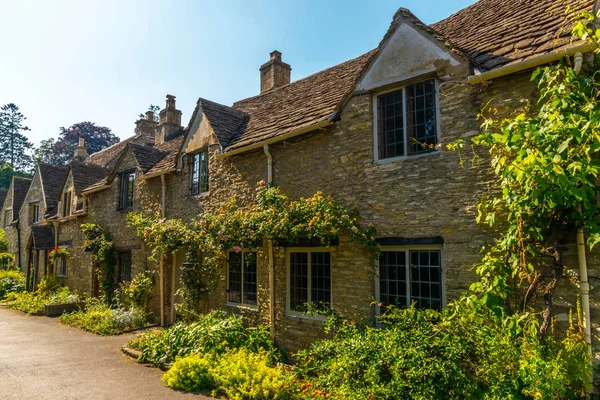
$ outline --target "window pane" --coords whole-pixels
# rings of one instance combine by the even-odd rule
[[[199,178],[200,192],[207,192],[209,183],[208,179],[208,151],[206,150],[199,154],[200,159],[199,164]]]
[[[406,292],[406,254],[403,250],[397,252],[393,251],[385,252],[380,253],[379,266],[380,294],[380,301],[383,306],[394,305],[404,307],[407,305]]]
[[[249,252],[244,254],[244,263],[243,267],[244,271],[244,279],[243,302],[247,304],[257,305],[257,261],[255,252]]]
[[[421,251],[410,251],[411,267],[411,301],[416,302],[417,307],[440,309],[442,304],[441,281],[440,250],[423,250]]]
[[[407,130],[409,154],[429,152],[434,151],[437,144],[437,122],[435,98],[435,81],[432,79],[424,82],[420,82],[406,87]]]
[[[127,282],[131,281],[131,252],[120,252],[118,256],[119,272],[119,280],[122,282]]]
[[[388,93],[377,96],[378,108],[377,114],[378,116],[378,149],[377,149],[380,159],[395,157],[404,155],[403,109],[402,100],[402,90],[398,90],[393,92]]]
[[[331,300],[331,261],[329,252],[313,252],[311,255],[311,302],[321,308],[329,307]]]
[[[294,253],[290,253],[290,309],[295,310],[302,311],[304,305],[308,300],[308,253],[292,252]]]
[[[228,297],[228,301],[237,303],[241,303],[242,281],[242,253],[229,252],[229,257]]]
[[[127,208],[129,208],[133,207],[134,199],[134,191],[135,173],[130,173],[128,176],[127,198]]]
[[[198,194],[200,189],[199,178],[200,155],[195,153],[192,157],[191,168],[191,194]]]

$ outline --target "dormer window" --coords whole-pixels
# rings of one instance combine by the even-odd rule
[[[71,209],[72,195],[71,191],[70,191],[63,193],[62,208],[62,215],[63,217],[67,217],[71,215]]]
[[[119,203],[119,209],[124,210],[133,208],[134,200],[134,191],[135,175],[135,171],[129,171],[121,174],[120,180]]]
[[[375,97],[375,125],[376,129],[375,142],[376,160],[385,160],[420,154],[433,152],[438,149],[438,113],[436,81],[432,79],[404,86],[403,88],[379,94]]]
[[[192,195],[196,195],[202,193],[208,192],[208,149],[202,151],[191,156],[190,170],[191,180],[191,187],[190,192]]]
[[[39,222],[40,214],[40,206],[39,202],[35,202],[37,203],[32,203],[30,206],[31,224],[35,224]]]
[[[12,210],[6,210],[4,214],[4,228],[8,227],[9,225],[12,221]]]

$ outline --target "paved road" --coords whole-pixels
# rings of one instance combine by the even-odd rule
[[[168,389],[160,379],[162,371],[138,364],[121,353],[120,348],[135,335],[126,335],[110,337],[102,337],[61,325],[56,318],[29,316],[19,312],[0,307],[0,399],[50,399],[54,400],[75,399],[209,399],[205,396],[180,393]]]

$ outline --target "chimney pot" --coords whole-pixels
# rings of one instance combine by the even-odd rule
[[[85,138],[79,137],[78,141],[78,145],[75,149],[74,153],[73,160],[83,162],[87,157],[87,148],[83,145],[85,144],[84,139]]]
[[[276,50],[275,50],[270,53],[270,60],[276,60],[281,61],[281,59],[282,53]]]
[[[270,90],[284,86],[290,83],[291,79],[291,67],[289,64],[282,62],[282,53],[276,50],[275,50],[270,53],[270,60],[261,66],[260,70],[261,84],[261,94]]]
[[[147,110],[145,114],[146,120],[153,121],[154,121],[154,112],[149,110],[148,112]]]
[[[85,138],[79,137],[78,142],[78,146],[80,147],[84,147],[85,140],[83,139]]]

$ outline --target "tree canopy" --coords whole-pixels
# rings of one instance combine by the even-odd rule
[[[30,130],[24,123],[26,117],[19,111],[19,107],[13,103],[9,103],[0,107],[0,164],[9,165],[17,171],[26,171],[30,169],[32,164],[32,160],[28,152],[34,146],[23,133]]]

